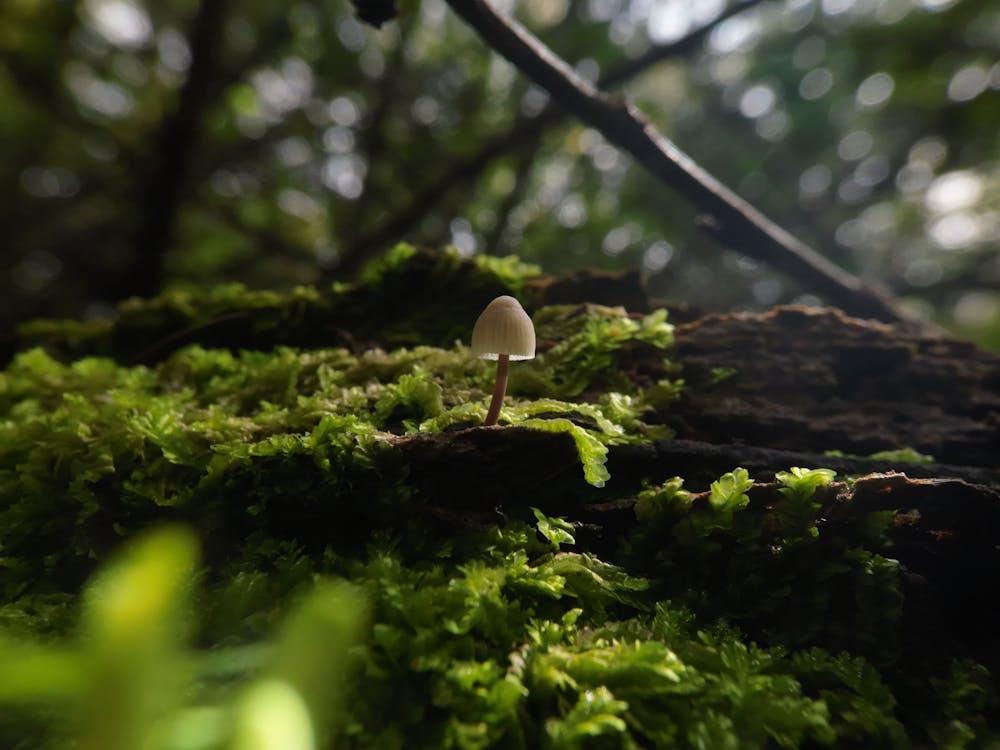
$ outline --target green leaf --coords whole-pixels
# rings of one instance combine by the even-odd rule
[[[230,746],[233,750],[315,750],[316,738],[307,704],[299,693],[289,684],[273,678],[267,678],[256,683],[249,688],[237,705],[233,720],[232,739]]]
[[[869,459],[897,463],[926,464],[933,463],[935,460],[934,456],[920,453],[912,448],[905,447],[900,449],[881,451],[868,455]]]
[[[563,719],[549,719],[546,723],[546,730],[553,748],[568,749],[581,747],[586,739],[602,736],[622,736],[627,734],[627,724],[621,717],[628,709],[628,703],[616,699],[609,689],[603,686],[581,693],[576,704]]]
[[[754,483],[749,477],[748,472],[742,468],[737,468],[721,477],[711,484],[709,499],[710,505],[718,511],[731,515],[733,512],[744,509],[750,500],[745,493],[751,488]]]
[[[521,426],[543,431],[555,433],[567,433],[572,437],[582,464],[585,481],[596,487],[603,487],[610,475],[605,466],[608,450],[602,442],[585,429],[565,418],[554,419],[528,419],[518,423]]]
[[[802,542],[817,538],[820,534],[815,520],[821,504],[811,500],[817,488],[833,481],[836,472],[828,469],[807,469],[793,466],[788,472],[776,472],[776,480],[785,486],[779,489],[784,498],[775,508],[782,536],[781,543],[783,547],[794,546]]]
[[[548,517],[537,508],[532,507],[531,509],[537,520],[537,527],[540,533],[552,544],[553,548],[558,550],[561,544],[567,544],[571,545],[575,544],[575,539],[572,533],[573,529],[573,525],[561,518]]]
[[[87,671],[85,662],[77,651],[66,648],[41,646],[34,643],[21,641],[0,633],[0,703],[15,704],[35,703],[39,701],[67,701],[77,699],[86,685]]]
[[[359,590],[347,584],[333,581],[320,581],[288,619],[279,638],[271,671],[278,683],[288,685],[304,702],[312,717],[312,726],[325,732],[338,716],[340,704],[347,698],[344,689],[352,665],[348,654],[362,642],[362,633],[368,622],[367,605]]]
[[[80,711],[79,746],[87,750],[131,750],[142,745],[141,740],[155,718],[180,698],[182,651],[186,624],[189,620],[187,592],[197,559],[197,544],[192,534],[182,528],[168,527],[143,536],[128,546],[113,564],[100,573],[86,592],[87,605],[84,619],[88,683]]]
[[[787,472],[777,472],[775,476],[777,481],[785,486],[779,491],[786,496],[803,501],[807,500],[814,494],[816,489],[833,481],[837,473],[832,470],[823,468],[819,469],[806,469],[798,467],[793,467]]]
[[[642,490],[637,497],[634,509],[637,519],[642,523],[649,524],[668,517],[678,517],[689,510],[691,506],[691,493],[683,489],[683,480],[679,477],[674,477],[665,481],[661,485]]]

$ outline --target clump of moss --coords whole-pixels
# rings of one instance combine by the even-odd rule
[[[633,563],[658,580],[662,595],[683,601],[705,615],[728,618],[766,641],[801,648],[819,644],[836,651],[844,650],[859,654],[882,666],[896,664],[900,656],[899,634],[903,600],[898,564],[891,556],[891,545],[885,533],[894,514],[881,511],[854,515],[845,523],[833,523],[824,518],[817,491],[829,489],[835,473],[827,469],[795,469],[777,474],[776,487],[763,488],[752,505],[747,494],[754,484],[744,469],[735,469],[712,485],[708,493],[694,494],[685,490],[679,476],[645,490],[637,498],[636,513],[641,525],[632,544]],[[829,492],[823,492],[827,508],[834,502]]]
[[[24,706],[27,725],[46,726],[50,737],[74,737],[84,746],[108,748],[257,747],[248,738],[268,725],[269,747],[313,747],[287,744],[307,735],[323,740],[322,746],[392,748],[581,747],[598,740],[611,747],[697,745],[755,747],[830,744],[843,737],[871,743],[906,737],[892,714],[893,699],[873,669],[862,661],[813,651],[789,657],[781,648],[759,648],[734,629],[718,625],[701,630],[692,611],[665,601],[650,607],[642,598],[648,583],[584,552],[564,551],[574,543],[566,522],[537,513],[535,529],[520,523],[484,531],[438,559],[405,564],[381,542],[359,558],[347,559],[330,552],[322,559],[305,560],[294,549],[271,550],[272,575],[286,585],[318,570],[350,577],[354,586],[311,582],[274,633],[254,642],[215,645],[209,650],[192,650],[184,636],[195,548],[189,534],[169,528],[139,542],[89,585],[85,637],[47,646],[24,639],[0,641],[0,702]],[[222,593],[199,600],[201,615],[213,620],[238,597],[253,599],[254,571],[246,570],[222,584]],[[806,683],[823,684],[823,695],[810,695]],[[0,720],[0,736],[14,730]]]
[[[897,464],[929,464],[935,461],[934,456],[923,454],[909,447],[881,451],[865,456],[848,455],[838,450],[825,451],[825,455],[838,458],[868,459],[873,461],[890,462]]]
[[[81,325],[71,321],[32,321],[19,328],[22,349],[42,345],[61,360],[95,354],[130,363],[158,361],[180,348],[194,343],[209,348],[268,350],[281,346],[320,347],[376,341],[386,347],[426,344],[447,347],[467,335],[467,328],[487,301],[501,294],[523,294],[525,282],[540,275],[540,268],[511,257],[501,258],[482,256],[467,260],[451,249],[438,253],[401,244],[368,269],[361,281],[353,284],[336,283],[325,289],[301,287],[285,293],[249,290],[239,284],[217,285],[205,290],[177,289],[148,300],[132,299],[120,305],[116,320]]]
[[[191,344],[152,366],[119,364],[108,358],[87,357],[65,365],[39,348],[20,353],[0,378],[0,410],[9,417],[0,424],[0,522],[7,530],[3,553],[12,560],[0,573],[0,583],[10,596],[37,587],[37,580],[79,584],[89,569],[123,538],[157,521],[187,522],[220,547],[255,531],[313,536],[296,518],[336,519],[345,537],[371,525],[392,525],[403,513],[398,498],[406,493],[406,469],[387,459],[386,436],[439,431],[482,423],[491,387],[489,367],[460,344],[447,349],[421,346],[389,352],[375,348],[356,354],[342,348],[230,352]],[[501,422],[568,434],[577,444],[586,481],[599,486],[609,477],[604,467],[608,446],[665,434],[664,429],[641,421],[651,404],[642,393],[602,392],[593,403],[562,399],[607,386],[616,356],[642,350],[662,363],[673,338],[661,312],[634,321],[621,310],[564,308],[540,313],[539,335],[549,341],[558,327],[561,341],[519,371]]]

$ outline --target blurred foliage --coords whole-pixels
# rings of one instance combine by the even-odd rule
[[[167,289],[201,293],[217,281],[280,290],[352,275],[363,261],[402,240],[435,246],[452,243],[462,255],[516,253],[552,272],[586,266],[643,268],[655,293],[711,309],[753,308],[791,300],[816,302],[806,288],[713,245],[698,232],[695,212],[586,128],[567,122],[537,133],[525,125],[547,102],[436,1],[400,3],[397,16],[376,30],[360,22],[348,0],[302,0],[290,6],[218,0],[75,0],[64,2],[15,0],[0,5],[0,151],[1,319],[11,322],[41,315],[101,319],[115,315],[114,301]],[[992,0],[766,0],[722,23],[695,51],[656,64],[631,82],[626,89],[663,132],[723,181],[786,227],[862,277],[894,289],[921,311],[989,346],[1000,347],[1000,139],[1000,11]],[[655,45],[668,43],[717,16],[725,3],[670,0],[538,0],[508,3],[517,17],[584,74],[596,78]],[[476,155],[517,127],[519,134],[482,158]]]
[[[185,528],[165,527],[135,539],[88,584],[87,606],[79,634],[56,648],[5,635],[0,640],[0,703],[37,713],[35,730],[19,736],[15,724],[0,711],[0,733],[6,747],[74,747],[98,750],[133,750],[137,748],[229,748],[233,750],[310,750],[329,738],[344,720],[337,712],[346,697],[343,684],[358,661],[348,654],[361,643],[366,624],[366,603],[360,591],[343,583],[319,581],[289,615],[282,631],[252,661],[253,669],[227,667],[240,677],[214,689],[206,675],[225,663],[245,663],[236,647],[199,655],[191,652],[187,631],[193,623],[190,604],[197,549],[196,539]],[[200,703],[188,705],[195,695]]]

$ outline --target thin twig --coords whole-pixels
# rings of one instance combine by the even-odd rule
[[[506,58],[568,111],[601,133],[608,141],[634,157],[636,161],[684,198],[705,216],[703,227],[721,243],[747,256],[764,262],[854,315],[898,322],[908,319],[895,305],[890,297],[867,286],[859,279],[834,264],[772,221],[709,174],[656,130],[637,109],[623,99],[604,96],[522,26],[484,0],[446,0],[450,7],[473,28],[493,49]]]
[[[375,230],[359,237],[344,250],[342,264],[330,270],[338,276],[354,274],[370,257],[404,235],[433,209],[443,196],[475,180],[490,163],[510,152],[538,142],[547,129],[562,121],[567,114],[555,102],[550,102],[539,114],[517,118],[509,130],[485,141],[476,152],[451,164],[446,172],[430,183],[404,208]],[[730,6],[714,19],[677,40],[653,46],[644,54],[615,68],[598,82],[601,88],[614,88],[625,84],[659,62],[689,54],[720,24],[737,14],[759,4],[763,0],[745,0]]]

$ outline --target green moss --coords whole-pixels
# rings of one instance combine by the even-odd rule
[[[191,344],[152,366],[123,366],[109,359],[91,357],[64,364],[38,348],[19,353],[0,381],[0,407],[9,417],[0,424],[0,523],[9,530],[3,552],[8,567],[0,570],[0,583],[10,595],[37,589],[36,581],[77,579],[121,539],[157,520],[188,522],[201,534],[222,540],[272,527],[290,511],[332,516],[338,503],[355,504],[358,491],[370,492],[369,503],[357,513],[356,523],[372,522],[382,508],[392,517],[395,498],[405,484],[405,469],[380,458],[387,453],[379,433],[411,434],[481,423],[492,387],[492,364],[472,358],[462,344],[449,349],[422,346],[388,352],[375,348],[354,356],[345,349],[295,349],[281,346],[269,351],[210,349]],[[595,403],[564,401],[548,395],[603,388],[619,352],[631,358],[638,346],[663,366],[671,333],[661,313],[636,322],[619,310],[562,308],[540,311],[539,336],[548,337],[552,328],[576,332],[536,360],[517,364],[501,422],[570,435],[578,448],[585,480],[599,487],[609,478],[605,466],[608,446],[664,434],[664,429],[642,422],[652,407],[643,394],[603,393]],[[614,331],[613,341],[601,344],[594,331]],[[261,477],[282,485],[274,493]]]
[[[893,560],[885,532],[892,519],[880,511],[857,515],[849,524],[823,525],[821,503],[813,499],[817,489],[832,481],[833,471],[795,468],[778,474],[779,491],[765,504],[751,505],[747,493],[754,484],[742,468],[723,476],[704,493],[694,494],[682,488],[682,480],[676,477],[641,492],[634,508],[640,524],[630,544],[630,560],[658,581],[660,595],[685,602],[704,615],[725,618],[765,637],[767,641],[798,648],[818,645],[863,655],[878,665],[894,664],[899,655],[897,633],[901,622],[903,601],[898,563]]]
[[[554,346],[539,357],[537,366],[530,369],[512,371],[511,380],[513,386],[524,392],[543,394],[559,398],[576,398],[595,386],[605,390],[627,390],[633,386],[627,375],[614,367],[616,354],[624,352],[636,358],[647,352],[664,350],[673,344],[673,328],[666,320],[666,311],[659,310],[638,320],[631,318],[620,309],[588,306],[584,309],[566,306],[552,306],[541,310],[533,317],[540,337],[555,342]]]
[[[539,539],[523,524],[484,531],[470,554],[405,565],[391,552],[375,548],[361,560],[319,559],[308,566],[338,569],[355,581],[350,590],[338,584],[314,584],[263,653],[234,647],[192,652],[182,639],[185,585],[191,566],[191,538],[168,530],[149,538],[92,583],[87,630],[100,635],[52,648],[23,643],[5,645],[2,701],[32,700],[48,706],[48,731],[80,737],[84,746],[181,748],[186,730],[202,726],[198,747],[241,746],[246,732],[267,730],[278,748],[311,731],[347,747],[581,747],[600,737],[612,747],[710,743],[722,747],[796,747],[806,743],[832,744],[843,739],[872,743],[906,736],[893,715],[893,697],[869,663],[815,650],[789,656],[781,648],[761,648],[730,627],[699,628],[691,610],[661,601],[650,612],[640,598],[647,583],[586,553],[552,551],[550,533]],[[560,529],[559,544],[573,546],[565,522],[538,514],[540,531]],[[110,678],[123,687],[149,685],[123,703],[108,688]],[[366,646],[351,659],[348,648],[364,638]],[[176,670],[186,662],[196,667],[185,676]],[[368,609],[374,625],[361,629]]]
[[[857,456],[845,454],[841,451],[837,450],[825,451],[826,456],[841,458],[862,458],[889,463],[918,464],[927,464],[935,462],[934,456],[920,453],[909,447],[897,449],[881,451],[865,456]]]
[[[831,482],[836,474],[830,469],[808,469],[793,467],[789,472],[777,472],[776,480],[783,485],[780,491],[786,500],[776,506],[776,513],[781,529],[781,544],[786,547],[810,538],[815,538],[820,534],[816,522],[821,504],[812,500],[817,488]]]
[[[481,256],[466,261],[453,250],[438,253],[400,244],[368,269],[358,284],[336,283],[325,289],[300,287],[286,293],[250,290],[239,284],[217,285],[204,290],[177,289],[148,300],[132,299],[120,305],[116,321],[83,325],[72,321],[36,321],[19,326],[22,349],[40,345],[62,360],[91,354],[110,357],[125,362],[157,362],[180,348],[194,343],[211,348],[270,350],[280,345],[320,347],[378,340],[383,346],[413,346],[425,343],[449,348],[456,339],[466,338],[478,314],[492,298],[501,294],[525,295],[525,283],[540,274],[539,268],[513,257],[499,258]]]

